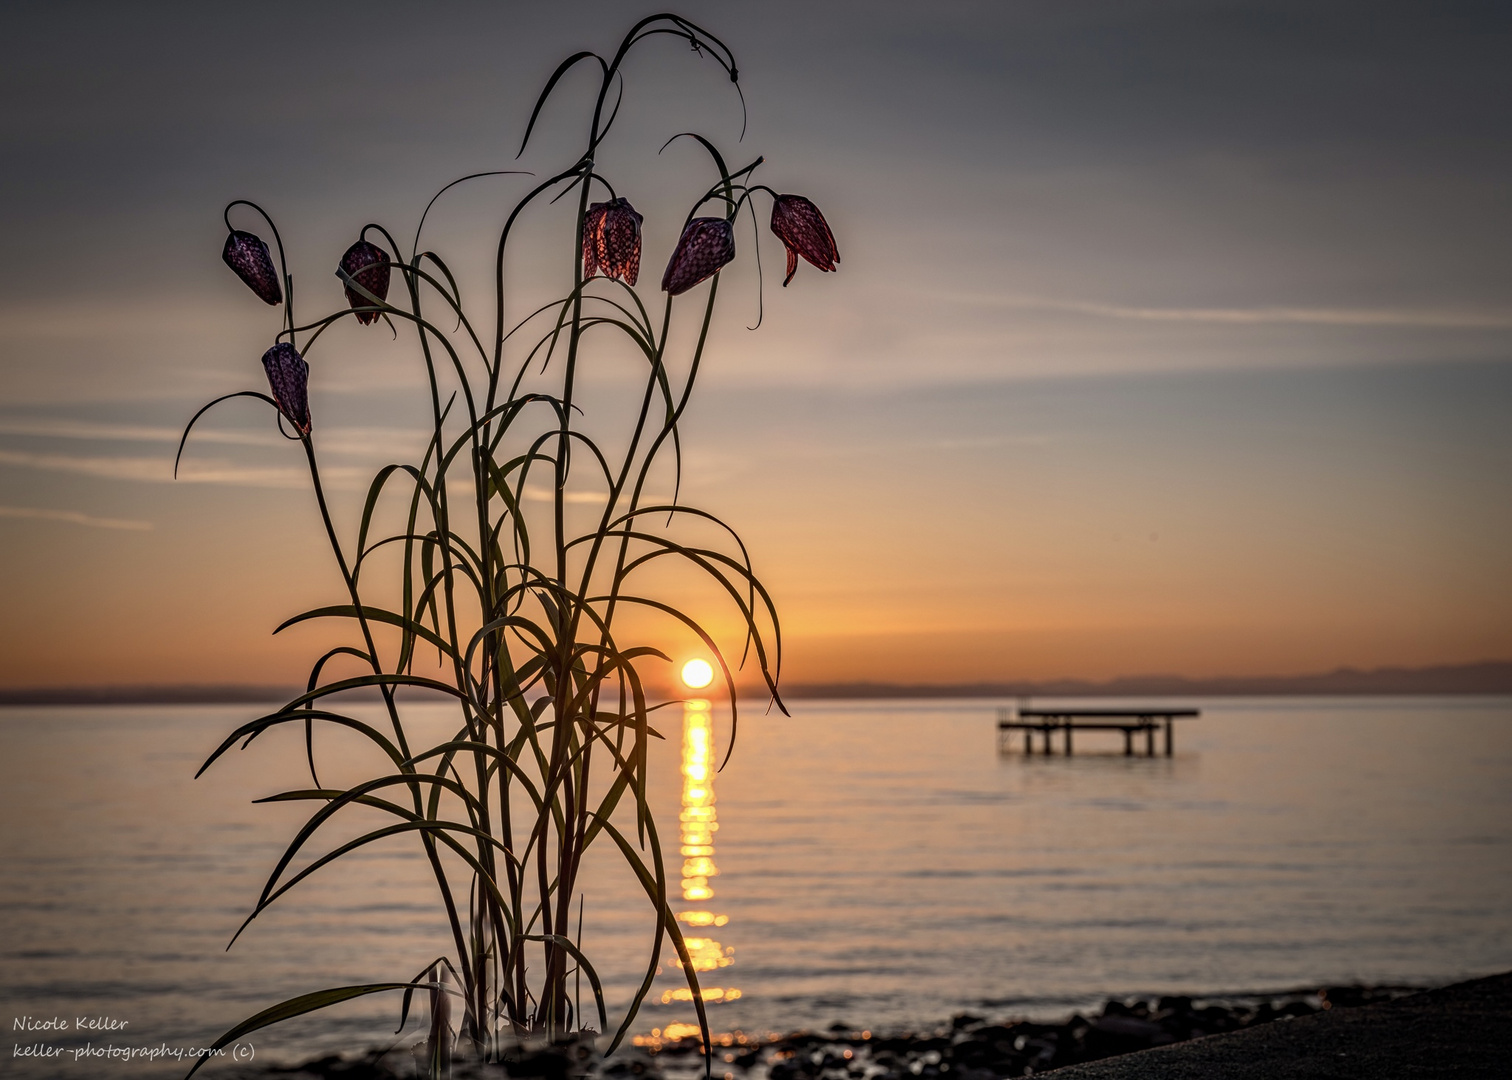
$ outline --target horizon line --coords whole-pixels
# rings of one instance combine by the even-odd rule
[[[1247,696],[1403,694],[1434,695],[1512,694],[1512,660],[1489,660],[1413,667],[1394,665],[1366,669],[1344,666],[1327,671],[1302,674],[1197,677],[1172,674],[1121,675],[1105,679],[1073,677],[901,683],[863,679],[793,683],[784,690],[785,699],[992,697],[1162,696]],[[288,700],[305,692],[288,685],[254,684],[144,683],[0,687],[0,705],[239,704]],[[736,685],[741,693],[765,694],[765,687]]]

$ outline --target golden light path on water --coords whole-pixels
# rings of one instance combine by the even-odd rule
[[[715,793],[713,710],[707,699],[691,699],[684,702],[681,766],[682,789],[679,819],[682,900],[686,906],[676,916],[685,929],[685,942],[704,1003],[709,1004],[738,1000],[742,995],[737,987],[713,984],[721,977],[710,973],[721,972],[733,963],[734,946],[725,946],[712,933],[728,924],[728,916],[711,909],[715,894],[713,879],[719,875],[715,859],[715,837],[718,827]],[[700,1030],[696,1024],[672,1023],[662,1030],[654,1029],[650,1041],[698,1036]],[[694,1000],[691,988],[684,986],[663,991],[661,1003]]]

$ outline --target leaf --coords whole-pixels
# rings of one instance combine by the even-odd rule
[[[175,458],[173,474],[176,478],[181,457],[191,430],[201,416],[218,404],[236,397],[251,397],[264,401],[278,411],[279,407],[275,401],[267,395],[256,391],[243,391],[224,395],[215,399],[198,410],[187,424],[181,438]]]
[[[285,1020],[373,993],[404,989],[428,989],[426,985],[400,982],[356,985],[332,988],[301,995],[287,1000],[256,1014],[232,1028],[221,1036],[202,1054],[186,1076],[185,1080],[196,1072],[212,1054],[230,1044],[242,1036]]]
[[[607,76],[607,66],[597,54],[587,51],[580,51],[563,61],[553,73],[538,99],[530,117],[520,149],[517,153],[517,158],[523,154],[541,110],[555,86],[571,67],[584,59],[597,59]]]
[[[597,1006],[600,1022],[600,1030],[607,1030],[607,1016],[601,983],[595,970],[576,944],[566,937],[554,934],[546,935],[524,935],[525,940],[551,943],[563,949],[573,957],[588,976]]]
[[[287,619],[274,630],[275,634],[291,626],[307,620],[330,617],[359,619],[366,618],[370,620],[396,626],[423,639],[441,649],[449,655],[455,657],[455,652],[447,642],[422,625],[390,611],[364,604],[360,610],[353,605],[336,605],[310,610]]]

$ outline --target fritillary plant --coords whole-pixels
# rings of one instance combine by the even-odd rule
[[[282,241],[269,215],[244,199],[227,206],[224,261],[263,302],[282,307],[283,325],[262,357],[270,393],[246,391],[210,402],[186,426],[179,454],[205,410],[236,396],[265,401],[285,436],[299,443],[347,602],[298,613],[283,626],[323,619],[343,633],[311,664],[306,693],[232,731],[200,769],[273,728],[302,726],[311,784],[264,800],[314,803],[314,810],[278,860],[242,929],[302,881],[367,845],[401,835],[419,844],[433,878],[452,948],[417,974],[390,982],[319,989],[263,1010],[219,1038],[216,1050],[268,1025],[372,993],[400,992],[405,1016],[418,990],[431,1002],[430,1073],[443,1074],[456,1038],[483,1061],[496,1060],[522,1038],[559,1039],[589,1030],[604,1033],[607,1053],[623,1042],[667,952],[674,953],[692,991],[708,1054],[708,1023],[692,962],[669,903],[666,864],[647,797],[647,748],[671,658],[659,643],[678,633],[708,650],[736,718],[736,675],[701,612],[696,617],[653,593],[669,563],[711,583],[738,617],[743,655],[779,708],[780,633],[776,612],[737,535],[711,514],[655,492],[657,476],[681,472],[679,429],[704,360],[722,269],[736,258],[735,225],[770,199],[770,227],[786,248],[788,284],[800,255],[823,272],[835,269],[840,255],[815,204],[752,182],[761,159],[732,170],[711,140],[685,132],[708,152],[711,182],[681,223],[653,223],[672,245],[658,299],[637,292],[644,220],[596,161],[618,113],[626,54],[648,39],[670,35],[723,68],[738,93],[738,69],[725,43],[684,18],[662,13],[635,23],[611,58],[581,51],[559,65],[534,104],[520,153],[560,80],[580,64],[600,76],[586,142],[578,158],[548,178],[519,181],[529,189],[508,212],[497,245],[491,311],[475,318],[445,260],[416,241],[407,252],[381,224],[367,224],[336,264],[346,305],[311,322],[298,321]],[[308,387],[322,332],[345,319],[409,338],[425,377],[432,428],[420,462],[386,464],[369,484],[354,542],[342,541],[322,484],[319,417],[312,418]],[[599,974],[580,946],[584,856],[592,844],[610,844],[649,900],[645,971],[628,1005],[612,1026]],[[521,216],[559,200],[575,201],[574,235],[562,238],[563,295],[533,312],[518,311],[507,259]],[[613,446],[601,440],[581,394],[607,334],[623,339],[643,366],[643,387],[625,400]],[[380,774],[346,788],[321,785],[314,747],[317,727],[368,743],[388,763]],[[456,717],[443,742],[418,746],[404,720],[408,703],[422,696],[450,703]],[[385,823],[316,854],[323,824],[376,811]],[[260,215],[275,244],[231,226],[232,215]],[[586,516],[570,495],[587,487],[603,502]],[[381,718],[349,704],[381,698]]]

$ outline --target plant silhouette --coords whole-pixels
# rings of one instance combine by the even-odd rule
[[[454,950],[409,979],[315,991],[273,1006],[237,1025],[214,1044],[218,1049],[259,1028],[366,994],[401,991],[406,1016],[417,989],[431,1000],[430,1070],[443,1073],[455,1033],[483,1060],[495,1060],[514,1039],[611,1028],[600,977],[580,946],[583,855],[594,842],[613,844],[651,904],[645,976],[613,1030],[610,1051],[625,1038],[669,945],[683,968],[708,1045],[707,1019],[693,966],[671,908],[661,843],[647,798],[647,747],[659,702],[653,689],[670,656],[647,638],[647,615],[702,643],[730,700],[733,745],[738,692],[731,663],[703,622],[640,586],[669,562],[713,582],[738,615],[744,641],[740,663],[752,665],[777,707],[781,641],[777,614],[737,535],[704,510],[647,492],[656,464],[681,475],[679,428],[704,359],[722,268],[735,257],[734,225],[759,196],[783,208],[770,225],[788,247],[826,271],[839,254],[816,207],[751,182],[762,159],[732,170],[711,140],[690,134],[707,152],[716,178],[688,212],[665,274],[659,318],[636,291],[644,219],[599,170],[597,158],[624,95],[623,61],[640,42],[670,34],[724,69],[739,93],[735,59],[723,42],[682,17],[663,13],[636,22],[611,58],[580,51],[556,68],[530,114],[522,154],[555,87],[578,64],[600,77],[586,144],[569,166],[538,182],[512,207],[498,240],[491,324],[475,320],[446,261],[416,241],[407,252],[381,224],[365,225],[336,268],[348,305],[310,323],[297,322],[283,242],[267,212],[241,199],[227,206],[225,262],[263,301],[283,307],[283,327],[263,358],[271,394],[247,391],[211,401],[186,426],[179,457],[198,418],[228,397],[251,397],[270,404],[285,435],[299,443],[348,602],[302,612],[283,625],[338,619],[352,634],[313,661],[305,693],[232,731],[201,768],[274,727],[303,725],[311,785],[265,799],[318,804],[276,864],[243,927],[304,879],[372,842],[412,833],[432,871]],[[433,427],[421,461],[383,466],[368,487],[353,547],[342,543],[322,485],[319,417],[310,414],[308,361],[325,330],[346,318],[413,335],[426,376]],[[573,272],[567,293],[511,324],[507,258],[523,213],[576,196]],[[607,332],[628,343],[644,365],[643,386],[624,442],[610,450],[581,415],[587,360]],[[344,789],[321,785],[313,741],[317,725],[366,741],[388,761],[387,771]],[[458,721],[444,742],[417,747],[406,724],[400,690],[453,702]],[[313,858],[305,855],[321,825],[358,807],[383,814],[386,823]],[[674,309],[691,305],[698,330],[689,355],[669,365]],[[343,710],[343,701],[377,692],[384,718],[374,724]],[[262,216],[275,245],[230,225],[239,207]],[[586,483],[603,504],[585,527],[571,496]],[[398,564],[397,580],[374,577],[385,559]],[[584,979],[592,996],[592,1016],[579,1006]],[[724,538],[695,543],[686,532]]]

